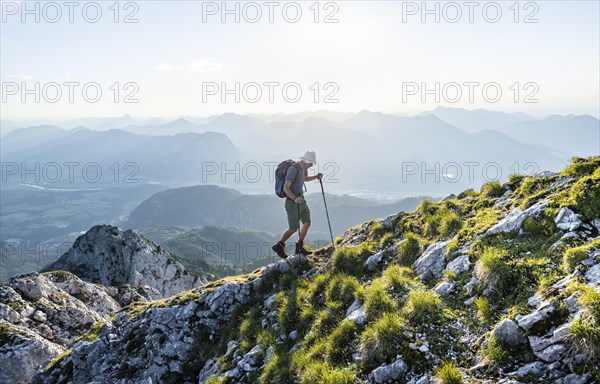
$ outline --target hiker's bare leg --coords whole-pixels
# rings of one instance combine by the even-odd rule
[[[282,235],[281,240],[280,238],[280,243],[284,244],[296,231],[296,229],[287,229]]]
[[[299,241],[301,243],[303,243],[308,231],[311,224],[311,223],[312,222],[308,221],[304,223],[303,222],[301,229],[300,228]]]

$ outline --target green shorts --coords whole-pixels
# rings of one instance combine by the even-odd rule
[[[305,200],[301,205],[297,204],[291,200],[286,198],[285,204],[285,208],[287,215],[289,228],[292,229],[297,230],[299,226],[298,225],[299,219],[303,224],[311,221],[310,216],[310,211]]]

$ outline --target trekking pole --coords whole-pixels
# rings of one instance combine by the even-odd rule
[[[325,207],[328,224],[331,238],[332,245],[333,249],[335,247],[334,242],[331,226],[330,221],[329,215],[324,192],[323,184],[321,179],[319,179],[320,184]]]
[[[300,217],[300,206],[301,205],[297,204],[298,218],[298,237],[300,241],[301,226]]]

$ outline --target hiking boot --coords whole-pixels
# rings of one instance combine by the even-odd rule
[[[310,255],[312,252],[303,247],[303,243],[296,243],[295,254]]]
[[[277,242],[272,248],[273,250],[280,258],[285,259],[287,258],[287,254],[285,253],[285,249],[283,245],[279,242]]]

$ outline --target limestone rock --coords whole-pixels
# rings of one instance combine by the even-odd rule
[[[464,272],[469,270],[471,263],[470,263],[468,255],[462,255],[449,262],[445,269],[447,270],[454,273],[458,275]]]
[[[42,274],[35,272],[14,277],[4,285],[0,286],[0,318],[15,325],[21,325],[50,341],[59,345],[65,346],[87,331],[97,322],[105,321],[122,308],[107,292],[105,287],[99,286],[83,281],[71,273],[59,271]]]
[[[383,258],[383,251],[380,251],[366,259],[365,263],[364,263],[367,267],[369,271],[374,271],[381,262]]]
[[[552,362],[557,361],[562,358],[562,357],[568,349],[564,344],[560,343],[558,344],[554,344],[540,351],[534,351],[534,354],[540,359],[546,362]]]
[[[533,217],[538,215],[545,211],[548,201],[546,200],[541,200],[524,211],[518,208],[513,209],[508,215],[486,231],[484,235],[490,235],[500,233],[516,232],[520,230],[523,222],[528,217]]]
[[[517,324],[512,320],[508,318],[505,318],[496,325],[491,334],[492,338],[494,336],[501,342],[505,345],[512,348],[518,348],[527,344],[527,339]]]
[[[260,345],[257,345],[242,358],[237,364],[237,368],[241,371],[250,372],[254,371],[258,368],[257,366],[260,360],[263,355]]]
[[[192,275],[164,249],[130,229],[125,231],[110,225],[95,225],[83,235],[77,238],[72,247],[54,263],[44,270],[60,270],[69,271],[77,275],[83,280],[107,286],[131,285],[136,286],[149,286],[160,292],[163,297],[169,297],[179,292],[203,285],[206,281],[204,278]]]
[[[199,375],[199,379],[198,383],[200,384],[204,384],[210,377],[218,373],[220,367],[217,359],[213,358],[211,358],[206,362]]]
[[[580,220],[580,215],[574,213],[573,211],[566,207],[562,207],[556,217],[554,219],[555,224],[556,222],[557,227],[561,229],[566,231],[571,232],[577,229],[582,223],[581,218]]]
[[[513,372],[508,373],[508,376],[519,377],[519,378],[531,375],[532,376],[538,376],[542,374],[545,370],[546,365],[539,361],[535,361],[519,368],[519,369]]]
[[[597,264],[592,267],[585,273],[585,277],[587,284],[592,286],[596,286],[600,285],[600,264]]]
[[[537,310],[533,312],[528,315],[521,317],[517,320],[520,327],[527,331],[531,330],[534,326],[544,321],[553,313],[555,309],[555,305],[547,302],[541,305]]]
[[[579,375],[578,375],[574,373],[566,376],[556,381],[557,384],[584,384],[591,383],[592,381],[592,376],[590,373],[586,373]]]
[[[445,267],[445,255],[448,243],[449,242],[437,242],[430,245],[414,263],[413,266],[417,274],[422,279],[429,276],[438,279],[443,275],[443,271]]]
[[[385,383],[391,380],[396,380],[400,378],[407,371],[408,367],[402,358],[400,358],[388,365],[383,365],[377,368],[370,373],[369,377],[373,379],[377,383]]]
[[[0,319],[0,359],[2,368],[0,371],[0,382],[5,383],[29,383],[34,374],[39,371],[40,366],[47,364],[53,358],[65,351],[65,348],[44,338],[24,327],[12,325]]]
[[[354,301],[348,309],[346,313],[347,315],[344,320],[348,320],[353,321],[358,325],[362,325],[365,323],[366,319],[365,306],[358,301]]]
[[[452,281],[443,281],[438,284],[434,289],[435,292],[442,296],[449,295],[454,289],[456,285],[456,282]]]

